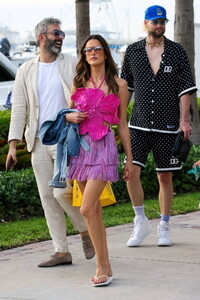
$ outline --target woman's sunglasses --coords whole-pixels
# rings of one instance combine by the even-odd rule
[[[99,52],[103,50],[104,48],[101,46],[98,46],[94,47],[88,47],[84,48],[83,52],[86,53],[91,53],[94,49],[95,52]]]

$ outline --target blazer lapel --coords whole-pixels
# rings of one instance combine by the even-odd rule
[[[33,75],[32,80],[32,82],[33,90],[37,105],[38,104],[39,104],[38,96],[37,85],[37,77],[38,69],[39,55],[33,60],[33,64],[32,77]]]

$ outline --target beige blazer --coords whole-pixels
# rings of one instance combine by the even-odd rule
[[[9,141],[14,139],[21,140],[25,129],[25,137],[27,144],[27,149],[31,152],[34,146],[37,129],[38,125],[39,107],[38,95],[37,90],[37,76],[38,70],[39,54],[37,57],[23,64],[19,69],[16,76],[13,92],[12,99],[12,109],[10,127],[9,131],[8,140]],[[70,98],[70,92],[74,75],[75,67],[77,62],[77,58],[66,54],[59,54],[56,60],[67,103]]]

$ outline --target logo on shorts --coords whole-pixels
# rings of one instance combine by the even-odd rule
[[[167,125],[167,129],[174,129],[175,127],[175,125]]]
[[[179,162],[178,158],[177,158],[174,157],[170,159],[170,163],[171,165],[175,165],[179,163]]]
[[[164,68],[164,72],[168,72],[168,73],[172,71],[172,66],[165,66]]]

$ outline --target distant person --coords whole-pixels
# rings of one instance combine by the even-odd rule
[[[193,165],[193,167],[200,166],[200,160],[196,161]]]
[[[12,103],[11,104],[12,96],[12,89],[10,88],[7,96],[5,104],[2,106],[6,109],[11,109]]]
[[[108,44],[101,35],[91,35],[85,41],[80,51],[80,58],[76,68],[76,75],[73,82],[73,92],[69,106],[77,109],[81,111],[72,113],[66,115],[67,121],[79,124],[79,132],[90,146],[90,151],[86,151],[81,147],[77,157],[70,157],[70,161],[68,179],[76,179],[82,192],[82,202],[80,210],[88,225],[88,230],[94,246],[96,255],[96,271],[95,275],[91,280],[94,286],[102,286],[110,284],[113,278],[113,274],[109,260],[105,229],[102,218],[102,210],[99,198],[105,186],[107,181],[114,182],[118,180],[118,154],[114,134],[110,127],[113,124],[118,124],[118,129],[127,158],[124,170],[124,181],[130,180],[132,173],[132,158],[129,132],[126,117],[126,113],[128,94],[127,84],[124,80],[118,77],[118,70],[112,58]]]
[[[38,267],[49,267],[72,263],[72,258],[69,250],[66,233],[66,224],[64,210],[70,218],[74,226],[81,234],[84,252],[87,259],[94,257],[94,249],[87,230],[87,226],[78,208],[71,205],[72,201],[72,187],[68,181],[66,189],[48,187],[48,182],[52,179],[53,175],[54,164],[56,156],[56,145],[48,146],[43,145],[39,139],[39,131],[42,123],[50,117],[64,108],[67,108],[76,61],[72,56],[61,54],[62,44],[66,34],[60,29],[61,21],[54,18],[47,18],[39,22],[35,28],[35,33],[40,51],[39,55],[21,66],[17,72],[12,99],[12,107],[11,120],[8,141],[9,139],[9,150],[6,162],[6,167],[10,166],[12,167],[17,163],[16,150],[17,143],[22,139],[24,128],[28,151],[32,152],[31,159],[33,168],[36,179],[41,201],[49,230],[55,249],[55,254],[48,260],[39,264]]]
[[[159,185],[159,197],[161,217],[158,227],[158,246],[170,246],[172,243],[169,232],[169,221],[171,213],[173,194],[172,172],[182,169],[181,162],[177,158],[172,156],[172,150],[177,134],[181,129],[184,133],[184,138],[188,139],[191,133],[190,117],[189,113],[190,109],[190,95],[194,93],[197,89],[193,80],[187,55],[183,48],[179,44],[167,39],[164,35],[167,22],[166,10],[162,6],[155,5],[147,8],[145,12],[144,26],[147,33],[147,37],[129,46],[126,51],[122,71],[121,77],[127,81],[130,98],[134,91],[134,105],[129,124],[130,130],[134,170],[134,175],[127,183],[129,193],[135,214],[133,233],[127,243],[129,247],[139,246],[143,241],[152,231],[151,225],[145,215],[144,208],[144,194],[140,179],[141,171],[145,166],[149,152],[152,151],[154,157]]]
[[[198,181],[200,177],[200,160],[197,161],[193,164],[192,169],[188,170],[187,173],[188,174],[193,174],[195,178],[196,181]]]
[[[7,38],[3,38],[0,42],[0,52],[1,52],[8,58],[10,58],[10,50],[11,46],[9,40]]]

